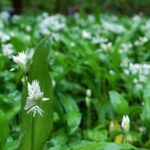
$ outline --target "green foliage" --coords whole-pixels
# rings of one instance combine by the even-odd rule
[[[0,131],[0,149],[4,149],[3,148],[9,135],[9,127],[8,123],[7,116],[1,109],[0,111],[0,128],[1,126]]]
[[[150,1],[148,0],[115,0],[117,1],[111,0],[105,0],[107,1],[101,0],[93,0],[95,1],[87,0],[81,0],[83,1],[78,0],[74,0],[70,1],[66,0],[50,0],[52,1],[46,0],[22,0],[21,2],[22,6],[21,7],[23,12],[29,14],[36,14],[45,11],[52,13],[63,13],[72,14],[72,12],[85,12],[89,13],[92,12],[96,14],[101,11],[102,12],[114,12],[116,13],[130,15],[134,13],[142,13],[150,15],[149,14],[149,9]],[[0,3],[0,10],[7,10],[11,11],[15,8],[11,8],[13,7],[12,2],[11,0],[1,0]],[[17,7],[15,9],[18,9],[19,4],[18,6],[17,0],[16,3]]]
[[[119,150],[124,149],[128,150],[133,149],[133,150],[135,149],[134,147],[130,145],[125,143],[121,144],[108,143],[102,142],[98,143],[100,142],[94,142],[84,141],[80,141],[82,142],[73,148],[71,149],[76,150],[74,149],[79,150],[86,150],[84,149],[89,150],[93,149],[96,150],[102,149],[105,150],[112,150],[110,149]]]
[[[110,93],[109,91],[111,103],[114,108],[116,112],[122,116],[124,114],[128,114],[129,108],[128,103],[123,97],[123,96],[118,93],[114,91],[111,91]]]
[[[112,149],[116,150],[127,149],[149,148],[150,128],[149,130],[150,122],[149,109],[150,111],[149,95],[150,85],[149,80],[150,66],[149,62],[150,56],[148,52],[150,45],[148,41],[150,40],[149,19],[143,16],[137,15],[133,17],[118,16],[105,14],[87,15],[83,13],[68,17],[61,15],[50,16],[46,13],[35,17],[31,16],[15,16],[9,19],[6,13],[0,14],[1,23],[0,26],[0,84],[0,124],[5,127],[0,129],[0,148],[6,150],[11,150],[15,149],[26,150],[83,150]],[[38,80],[44,98],[51,98],[47,101],[41,101],[37,104],[44,112],[42,116],[36,114],[35,117],[24,108],[28,99],[28,87],[27,83],[31,84],[33,80]],[[17,64],[13,62],[12,56],[24,51],[28,58],[26,70],[22,71]],[[125,133],[121,124],[123,115],[128,115],[130,119],[130,130]]]
[[[150,123],[150,92],[149,94],[150,88],[150,82],[148,81],[145,86],[145,88],[143,92],[144,92],[143,99],[144,99],[144,103],[143,106],[144,104],[142,112],[141,117],[142,120],[149,125]]]

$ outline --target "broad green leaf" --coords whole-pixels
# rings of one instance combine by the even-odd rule
[[[107,142],[92,142],[86,141],[82,141],[79,143],[75,143],[77,144],[73,145],[71,150],[125,150],[123,149],[128,150],[132,150],[130,149],[134,150],[138,150],[138,149],[131,145],[127,143],[118,144]]]
[[[107,131],[105,130],[98,130],[94,129],[96,130],[89,130],[85,131],[85,134],[89,140],[96,141],[105,141],[107,138]]]
[[[118,93],[114,91],[110,91],[109,94],[111,103],[114,109],[117,113],[121,115],[128,114],[128,108],[129,110],[128,106],[128,102],[122,97],[123,96]]]
[[[150,82],[149,80],[146,84],[145,88],[144,89],[144,96],[143,94],[144,103],[142,111],[141,118],[146,124],[147,122],[149,127],[150,123]]]
[[[55,133],[53,134],[51,139],[50,142],[53,146],[64,145],[68,140],[68,135],[64,129],[60,129],[62,130],[59,130]]]
[[[9,134],[9,127],[7,117],[4,112],[0,109],[0,149],[2,150],[5,145],[7,138]]]
[[[81,119],[81,114],[77,105],[75,101],[72,97],[68,96],[61,96],[62,100],[61,100],[66,112],[66,118],[69,129],[70,134],[71,133],[73,133],[78,129]]]
[[[52,83],[48,70],[48,61],[47,63],[50,47],[51,49],[51,39],[49,36],[42,40],[42,41],[37,48],[33,57],[31,66],[29,70],[28,82],[30,82],[30,83],[34,80],[38,80],[42,91],[44,93],[44,97],[50,98],[50,100],[43,102],[40,103],[40,106],[44,112],[43,116],[42,117],[37,115],[34,119],[32,115],[28,114],[27,113],[24,109],[25,104],[27,96],[27,84],[24,88],[23,94],[22,97],[22,129],[21,134],[22,132],[21,139],[21,143],[19,149],[22,150],[40,150],[42,149],[44,144],[49,137],[52,129],[53,113],[53,104],[54,100],[53,93]]]
[[[16,140],[16,141],[9,137],[6,144],[4,148],[4,150],[17,150],[18,140]]]

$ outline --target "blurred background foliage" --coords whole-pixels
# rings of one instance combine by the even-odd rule
[[[54,129],[45,146],[47,150],[66,150],[66,146],[71,146],[71,150],[90,150],[96,147],[103,150],[122,149],[118,143],[122,143],[123,139],[128,142],[137,147],[150,148],[150,76],[150,55],[149,51],[150,47],[150,19],[144,15],[150,15],[149,7],[150,5],[150,0],[78,0],[0,0],[0,30],[0,126],[0,150],[6,142],[5,150],[11,150],[19,143],[18,138],[20,134],[20,104],[22,85],[21,81],[23,74],[12,61],[11,54],[15,55],[19,52],[26,51],[31,58],[37,44],[41,39],[50,33],[54,41],[50,54],[49,65],[49,71],[54,82],[54,93],[58,104],[54,110]],[[129,115],[131,120],[131,130],[125,140],[120,124],[121,118],[125,114]],[[10,18],[8,13],[2,11],[8,11],[12,14],[22,14],[19,16],[13,16]],[[81,12],[71,16],[58,15],[55,13],[60,13],[68,15],[74,14],[76,12]],[[129,150],[132,147],[127,144],[122,147]],[[92,94],[86,94],[89,89]],[[15,71],[9,71],[14,67]],[[104,12],[113,13],[108,15]],[[120,15],[113,15],[116,13]]]
[[[20,13],[21,12],[35,14],[39,13],[43,11],[46,11],[53,14],[56,13],[61,13],[70,15],[71,14],[75,12],[79,12],[84,11],[87,13],[96,12],[110,12],[122,14],[129,15],[137,13],[143,13],[147,15],[149,15],[150,13],[149,8],[150,4],[150,0],[103,0],[74,0],[70,1],[66,0],[18,0],[1,0],[0,3],[0,11],[6,10],[13,11],[16,13]]]

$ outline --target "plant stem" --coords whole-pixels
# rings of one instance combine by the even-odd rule
[[[90,104],[87,108],[87,128],[90,128],[91,126],[91,108]]]
[[[31,135],[31,150],[34,150],[34,117],[32,115],[32,124],[31,129],[32,127],[31,132],[32,132]]]

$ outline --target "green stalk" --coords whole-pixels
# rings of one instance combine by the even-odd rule
[[[91,127],[91,107],[90,98],[88,97],[86,97],[86,101],[87,113],[87,118],[86,122],[87,126],[87,129]]]
[[[91,107],[89,107],[91,106],[87,107],[87,128],[91,128]]]
[[[32,131],[31,136],[32,144],[31,142],[32,146],[31,144],[31,150],[34,150],[34,116],[32,119]]]

